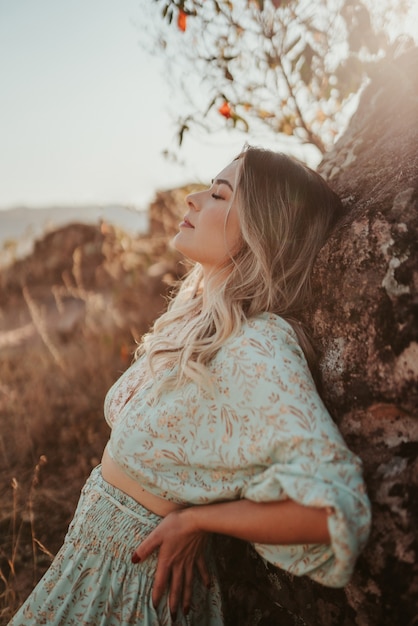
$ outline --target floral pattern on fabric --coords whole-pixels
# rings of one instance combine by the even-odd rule
[[[200,391],[193,381],[178,390],[168,390],[154,403],[150,384],[140,382],[146,379],[143,360],[136,362],[110,389],[105,402],[105,416],[112,429],[108,452],[126,473],[156,495],[184,504],[199,504],[242,498],[258,501],[291,499],[303,505],[327,508],[331,545],[279,546],[255,545],[256,550],[268,561],[297,575],[306,574],[325,585],[344,586],[349,580],[358,554],[367,540],[370,524],[370,505],[365,492],[360,460],[349,451],[317,392],[305,359],[292,328],[286,321],[272,314],[263,314],[246,322],[237,336],[229,339],[219,351],[209,366],[212,385]]]
[[[12,619],[8,626],[189,626],[220,626],[224,623],[221,604],[221,598],[212,556],[209,550],[206,558],[212,583],[209,591],[197,576],[194,584],[190,614],[185,618],[180,608],[175,624],[170,616],[167,593],[156,610],[153,606],[151,595],[157,561],[157,554],[152,555],[141,564],[131,564],[131,554],[138,545],[155,527],[162,520],[159,516],[152,514],[130,497],[104,481],[99,466],[93,471],[82,491],[78,506],[63,545],[46,573],[27,600]]]

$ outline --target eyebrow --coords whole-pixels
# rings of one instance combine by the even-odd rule
[[[228,180],[224,179],[215,179],[217,180],[212,179],[212,184],[224,184],[228,186],[232,192],[234,191],[232,186],[230,182]]]

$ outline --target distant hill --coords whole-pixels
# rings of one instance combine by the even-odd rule
[[[28,254],[32,250],[34,241],[45,233],[61,227],[71,223],[95,224],[104,221],[120,228],[133,235],[143,234],[148,231],[149,221],[147,210],[140,210],[126,206],[110,205],[103,206],[64,206],[41,208],[18,207],[6,210],[0,210],[0,266],[2,262],[2,257],[7,257],[6,249],[13,248],[14,254],[18,257]],[[8,259],[3,258],[3,262]]]

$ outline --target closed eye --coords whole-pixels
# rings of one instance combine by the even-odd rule
[[[213,196],[211,197],[217,200],[221,200],[225,199],[223,197],[218,195],[219,194],[212,193],[211,195]]]

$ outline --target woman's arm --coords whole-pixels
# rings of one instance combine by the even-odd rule
[[[272,544],[308,544],[329,543],[330,539],[327,526],[327,510],[303,506],[292,501],[257,503],[247,500],[236,501],[191,507],[169,514],[149,536],[142,542],[133,555],[133,562],[142,561],[159,548],[159,556],[152,597],[154,606],[158,605],[169,584],[170,588],[169,604],[172,615],[176,614],[178,606],[182,603],[183,611],[187,615],[190,604],[195,565],[199,571],[205,584],[210,586],[210,582],[203,558],[203,547],[207,533],[219,533],[253,542]]]
[[[303,506],[288,499],[280,502],[255,502],[244,500],[215,504],[185,509],[181,513],[190,516],[196,529],[207,532],[224,534],[257,543],[289,545],[293,544],[316,543],[327,544],[330,540],[327,523],[327,513],[325,509],[321,509]]]

